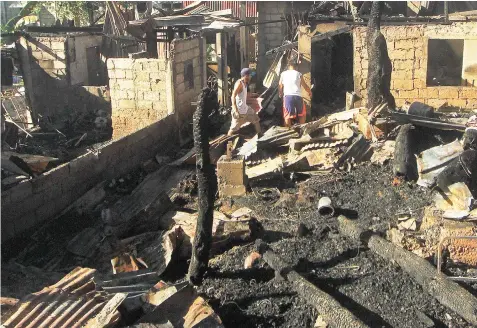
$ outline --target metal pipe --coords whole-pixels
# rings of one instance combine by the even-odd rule
[[[332,200],[328,197],[321,197],[318,203],[318,211],[320,215],[325,216],[333,216],[335,212],[334,208],[332,205]]]

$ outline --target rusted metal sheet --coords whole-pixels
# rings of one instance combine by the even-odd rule
[[[369,143],[361,133],[355,140],[348,148],[339,159],[335,165],[338,168],[342,166],[347,163],[351,164],[355,163],[359,163],[365,159],[367,155],[371,156],[372,150]]]
[[[109,320],[106,324],[117,319],[119,315],[117,312],[116,307],[126,298],[126,294],[111,294],[95,292],[95,286],[92,280],[96,270],[87,268],[77,267],[55,284],[45,288],[39,292],[33,293],[28,295],[24,298],[5,316],[6,320],[3,322],[2,327],[10,328],[11,327],[43,328],[62,327],[66,328],[75,327],[81,327],[89,324],[98,317],[104,322],[104,317]]]

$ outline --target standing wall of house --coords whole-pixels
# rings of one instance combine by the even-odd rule
[[[87,49],[94,47],[101,47],[102,39],[102,35],[79,35],[77,36],[70,36],[68,39],[68,48],[71,54],[69,57],[69,73],[71,77],[71,85],[75,85],[80,84],[85,85],[89,85],[93,79],[93,76],[89,77]],[[104,63],[100,62],[98,66],[104,71]]]
[[[167,91],[167,85],[170,78],[170,62],[165,59],[142,59],[114,58],[107,61],[112,111],[113,139],[117,139],[132,133],[145,127],[166,117],[169,113],[168,104],[168,98],[170,95]]]
[[[270,66],[274,59],[274,55],[268,56],[265,55],[266,51],[281,46],[286,36],[286,22],[278,22],[262,24],[267,21],[274,21],[283,19],[288,9],[288,2],[276,1],[257,1],[258,19],[258,26],[257,41],[258,45],[257,72],[257,80],[262,82]]]
[[[62,111],[67,101],[66,94],[63,90],[69,86],[66,67],[66,36],[36,36],[28,35],[19,39],[18,48],[20,57],[27,96],[30,102],[31,107],[34,113],[44,116],[54,116]]]
[[[25,180],[1,194],[1,237],[2,245],[11,238],[13,244],[7,244],[7,248],[16,244],[13,238],[23,235],[28,237],[40,226],[46,221],[55,217],[97,184],[108,179],[117,178],[136,168],[158,152],[173,149],[178,145],[173,117],[170,116],[162,120],[122,138],[112,140],[100,145],[94,152],[89,151],[87,153],[29,180]]]
[[[191,103],[196,101],[198,96],[205,85],[206,74],[205,67],[205,51],[204,38],[195,38],[174,40],[170,59],[155,58],[145,59],[115,58],[109,59],[107,63],[109,80],[112,111],[113,139],[127,135],[158,121],[173,113],[177,126],[177,131],[182,132],[183,129],[190,128],[190,121],[195,108]]]
[[[449,25],[419,25],[397,26],[382,26],[381,30],[387,42],[388,51],[393,67],[391,87],[391,91],[395,98],[397,106],[401,106],[406,102],[420,101],[437,108],[445,104],[452,107],[458,107],[464,109],[477,109],[477,78],[471,79],[473,69],[477,74],[477,55],[471,49],[477,46],[477,22],[466,22],[464,23],[453,23]],[[439,86],[429,85],[428,76],[428,66],[431,59],[435,55],[435,51],[429,52],[429,40],[448,40],[451,48],[456,43],[463,47],[462,72],[463,78],[457,86]],[[362,98],[361,105],[365,105],[367,94],[366,90],[368,69],[368,56],[366,46],[366,27],[356,27],[353,31],[354,53],[354,90]],[[444,55],[443,61],[448,57]]]
[[[191,125],[189,122],[193,114],[196,107],[190,103],[197,101],[198,97],[206,83],[206,51],[205,38],[200,38],[196,37],[187,39],[177,39],[172,42],[173,53],[172,58],[172,79],[174,94],[174,109],[176,112],[176,117],[178,124],[178,128],[180,132],[180,136],[186,136],[188,129],[190,133]]]
[[[88,46],[101,46],[101,36],[87,34],[71,36],[67,35],[41,35],[25,35],[16,43],[20,58],[27,97],[34,116],[38,114],[44,117],[48,116],[54,120],[72,110],[80,110],[88,109],[90,102],[96,103],[95,95],[89,93],[87,88],[81,87],[89,84],[88,67],[85,53]]]

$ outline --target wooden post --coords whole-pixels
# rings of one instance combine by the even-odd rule
[[[299,31],[298,38],[298,51],[300,55],[300,62],[298,65],[298,71],[303,74],[304,79],[306,84],[311,88],[311,52],[312,44],[310,32],[310,26],[300,26],[298,30]],[[310,121],[311,117],[311,99],[307,92],[302,87],[302,96],[305,103],[307,115],[307,121]]]
[[[229,99],[228,90],[227,51],[227,38],[225,32],[216,34],[216,48],[218,68],[218,74],[217,78],[218,86],[218,98],[220,104],[226,106],[230,103]]]
[[[194,144],[196,152],[196,165],[198,185],[198,197],[199,209],[190,265],[188,272],[188,280],[195,285],[201,284],[204,275],[208,268],[209,254],[212,242],[212,233],[214,202],[217,186],[215,171],[210,159],[209,150],[208,116],[217,105],[217,94],[213,89],[207,88],[202,91],[193,119]]]
[[[158,54],[157,37],[157,32],[155,31],[151,32],[147,32],[146,35],[147,40],[146,47],[149,57],[150,58],[158,58]]]
[[[249,42],[248,41],[249,35],[247,26],[243,26],[241,27],[240,28],[240,48],[241,64],[241,68],[248,67],[249,65],[248,50],[248,46]],[[245,24],[247,19],[246,14],[246,2],[241,0],[240,5],[240,20]]]

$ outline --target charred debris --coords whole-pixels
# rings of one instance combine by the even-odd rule
[[[299,15],[287,17],[286,23],[293,27],[293,37],[265,53],[271,58],[261,85],[251,92],[247,103],[258,112],[264,135],[254,135],[250,123],[231,136],[225,134],[231,120],[220,64],[208,66],[208,82],[193,104],[192,140],[182,140],[181,146],[152,155],[137,168],[116,178],[103,179],[58,214],[2,247],[2,275],[1,320],[4,327],[419,327],[477,327],[477,109],[458,110],[444,101],[438,106],[418,96],[404,100],[395,86],[393,54],[382,26],[410,26],[421,21],[450,24],[447,4],[444,17],[430,16],[441,7],[420,3],[419,15],[406,19],[391,14],[397,9],[386,3],[318,2]],[[2,185],[4,189],[38,176],[111,138],[111,113],[101,108],[78,111],[54,122],[28,108],[24,87],[14,86],[2,92]],[[297,58],[306,80],[313,89],[313,96],[305,101],[309,114],[306,123],[282,128],[282,104],[278,94],[278,80],[288,58]],[[344,72],[327,87],[316,75],[332,76],[339,63],[323,63],[315,56],[346,45],[355,28],[367,29],[362,41],[369,68]],[[204,10],[202,1],[187,7],[189,11]],[[366,85],[360,95],[349,79]],[[14,58],[14,51],[4,49],[2,58]],[[188,15],[181,9],[172,16]],[[161,9],[161,18],[171,14]],[[322,95],[333,89],[329,99]]]

